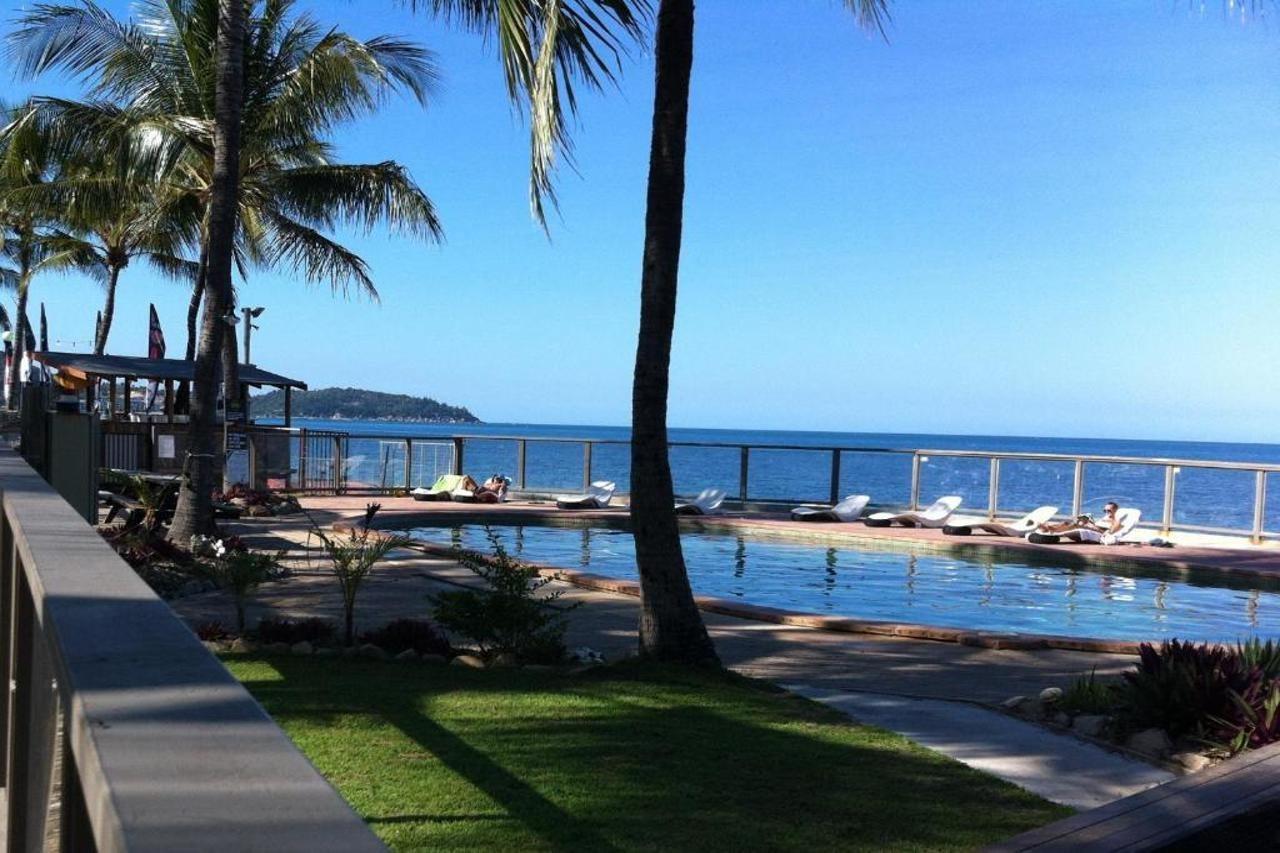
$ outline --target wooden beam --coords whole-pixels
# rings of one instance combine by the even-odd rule
[[[126,416],[132,412],[132,384],[133,382],[132,377],[125,376],[123,386],[124,397],[122,407],[122,411]]]
[[[284,386],[284,425],[287,429],[291,426],[292,412],[292,390],[291,386]]]
[[[173,423],[174,407],[174,383],[172,379],[165,379],[164,384],[165,394],[164,413],[168,422]]]

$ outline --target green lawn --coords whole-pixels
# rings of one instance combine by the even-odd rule
[[[631,665],[600,669],[584,675],[283,657],[263,658],[227,655],[226,663],[388,844],[398,849],[735,850],[971,849],[1063,816],[1068,811],[878,729],[854,725],[832,710],[733,675]]]

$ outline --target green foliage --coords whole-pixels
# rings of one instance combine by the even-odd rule
[[[407,537],[373,530],[372,523],[382,505],[370,502],[360,522],[340,532],[326,533],[308,515],[311,525],[311,534],[318,539],[333,574],[340,587],[344,610],[344,643],[349,646],[355,642],[355,626],[354,615],[359,589],[378,563],[391,551],[412,543]]]
[[[507,668],[412,667],[363,661],[224,655],[227,665],[386,844],[394,850],[719,851],[973,851],[1070,813],[993,776],[976,771],[882,729],[857,725],[831,709],[722,671],[640,665],[597,668],[582,677]]]
[[[459,552],[459,562],[485,582],[486,588],[470,588],[443,592],[432,597],[434,617],[441,626],[473,642],[485,657],[510,652],[526,663],[556,663],[565,656],[564,635],[567,625],[566,613],[578,605],[563,607],[556,604],[563,591],[540,594],[551,578],[541,576],[537,568],[520,562],[508,554],[492,530],[485,529],[494,552],[492,557],[465,551]]]
[[[202,537],[193,537],[193,551],[198,557],[195,563],[196,573],[206,578],[231,595],[235,607],[237,630],[242,634],[245,630],[245,609],[249,596],[263,583],[278,577],[281,573],[280,561],[284,552],[270,553],[226,549],[221,540],[215,540],[212,545],[197,541]]]
[[[1246,687],[1239,660],[1228,648],[1216,645],[1186,643],[1173,639],[1163,642],[1159,648],[1144,643],[1140,648],[1139,662],[1135,670],[1125,674],[1121,688],[1123,719],[1128,727],[1138,729],[1150,727],[1162,728],[1175,738],[1183,735],[1204,736],[1209,717],[1225,715],[1230,705],[1229,690]]]
[[[1247,669],[1259,668],[1267,679],[1280,677],[1280,643],[1270,639],[1264,643],[1259,638],[1255,637],[1237,644],[1235,648],[1235,653],[1240,660],[1242,666]]]
[[[479,423],[478,419],[465,408],[448,405],[427,397],[416,397],[350,388],[329,388],[306,391],[295,391],[292,395],[292,413],[295,417],[325,419],[380,420],[395,420],[452,423]],[[255,415],[263,417],[278,417],[284,414],[284,393],[277,390],[254,397],[251,404]]]
[[[1064,692],[1058,708],[1070,714],[1099,714],[1106,713],[1114,709],[1117,703],[1117,694],[1116,685],[1097,679],[1095,668],[1088,675],[1076,678]]]
[[[1207,741],[1231,754],[1271,744],[1280,741],[1280,681],[1262,678],[1261,670],[1254,669],[1255,678],[1243,691],[1229,690],[1230,703],[1226,715],[1209,718],[1215,730]]]
[[[360,641],[378,646],[393,655],[409,650],[422,654],[438,655],[448,657],[452,655],[452,647],[447,638],[437,628],[434,624],[426,620],[402,618],[393,621],[376,630],[361,634]]]
[[[306,618],[297,620],[277,617],[267,617],[259,621],[256,631],[258,641],[265,644],[282,642],[292,644],[304,641],[317,645],[328,644],[336,632],[335,625],[328,620],[316,617]]]

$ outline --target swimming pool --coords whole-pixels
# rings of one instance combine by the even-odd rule
[[[964,557],[925,552],[879,550],[853,543],[829,545],[737,533],[685,532],[681,540],[695,593],[790,610],[860,619],[905,622],[960,629],[1134,641],[1177,637],[1188,640],[1228,642],[1250,636],[1280,637],[1280,585],[1254,581],[1222,581],[1209,584],[999,558]],[[597,526],[577,528],[526,525],[491,527],[494,536],[514,557],[629,580],[636,577],[633,539],[628,531]],[[410,534],[423,541],[485,552],[492,550],[484,526],[464,524],[450,527],[416,527]]]

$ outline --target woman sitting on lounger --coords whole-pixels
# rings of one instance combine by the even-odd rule
[[[1108,502],[1104,507],[1104,515],[1101,521],[1095,522],[1089,515],[1081,515],[1069,521],[1055,523],[1049,522],[1040,525],[1035,532],[1050,535],[1060,535],[1079,530],[1089,530],[1102,534],[1115,534],[1121,529],[1122,523],[1117,516],[1119,508],[1118,504],[1114,502]]]

